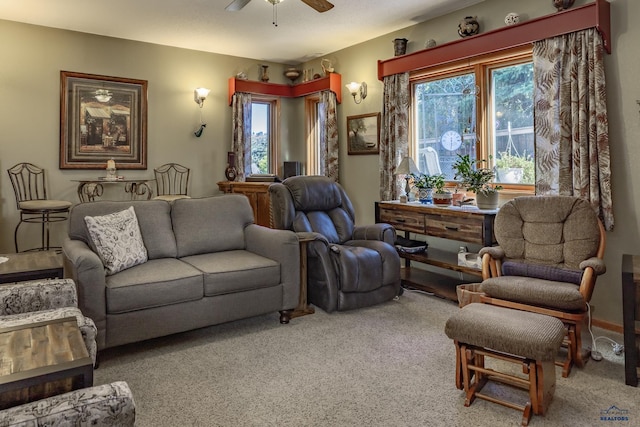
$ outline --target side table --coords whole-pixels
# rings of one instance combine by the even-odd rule
[[[315,309],[307,303],[307,297],[308,272],[307,259],[307,249],[308,243],[314,240],[313,238],[302,235],[298,232],[298,237],[300,248],[300,288],[299,303],[291,315],[291,318],[301,317],[302,316],[315,313]]]
[[[63,278],[63,261],[62,254],[53,251],[40,251],[5,254],[1,255],[9,260],[0,264],[0,283],[7,283],[30,280],[53,278]]]
[[[0,409],[3,409],[93,385],[93,364],[87,350],[75,317],[59,319],[0,329]]]

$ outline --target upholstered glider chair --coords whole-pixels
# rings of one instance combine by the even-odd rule
[[[373,305],[395,298],[400,292],[400,260],[394,245],[396,230],[388,224],[377,224],[366,226],[356,226],[354,208],[344,190],[339,184],[324,176],[295,176],[269,186],[272,221],[275,228],[294,230],[301,239],[312,240],[307,243],[308,267],[308,301],[328,312],[347,310]]]
[[[564,343],[567,348],[567,358],[557,364],[563,367],[563,377],[568,376],[573,363],[582,368],[589,354],[582,349],[582,327],[588,320],[588,304],[592,296],[597,276],[606,272],[604,260],[605,236],[604,229],[593,208],[586,200],[568,196],[529,196],[516,198],[504,204],[496,215],[494,230],[498,246],[481,248],[483,281],[480,286],[482,293],[481,302],[553,316],[563,321],[567,330],[567,336]]]
[[[95,364],[97,351],[96,337],[97,329],[92,319],[84,316],[78,307],[78,299],[75,283],[70,279],[46,279],[20,282],[0,285],[0,328],[19,326],[45,321],[61,319],[71,317],[75,317],[89,355]]]
[[[182,198],[189,198],[188,194],[188,186],[190,174],[190,169],[177,163],[168,163],[154,169],[157,193],[154,198],[168,201],[170,202]]]
[[[5,409],[0,411],[0,426],[74,426],[85,427],[103,426],[126,427],[135,426],[135,403],[128,383],[121,381],[111,383],[77,390],[63,394]]]

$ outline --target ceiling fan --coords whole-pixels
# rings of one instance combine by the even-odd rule
[[[335,6],[328,1],[324,0],[302,0],[303,2],[317,11],[321,13],[329,10]],[[231,11],[238,11],[248,4],[251,0],[233,0],[224,10]],[[274,4],[278,3],[281,1],[273,0],[265,0],[268,2]]]

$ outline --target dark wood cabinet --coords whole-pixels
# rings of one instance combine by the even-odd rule
[[[272,182],[242,182],[222,181],[217,183],[220,191],[227,193],[232,193],[243,194],[248,198],[254,214],[255,223],[262,226],[271,227],[270,204],[270,198],[268,189]]]
[[[390,224],[399,232],[404,232],[405,237],[409,238],[409,233],[413,233],[484,246],[490,246],[496,243],[493,228],[496,212],[452,207],[444,207],[414,203],[402,203],[395,201],[385,201],[375,203],[375,221]],[[472,268],[458,265],[457,253],[430,246],[425,253],[412,253],[400,252],[400,256],[405,259],[405,267],[402,272],[402,282],[406,285],[435,294],[457,302],[456,286],[462,282],[451,277],[416,268],[411,268],[411,260],[441,268],[480,277],[482,271]]]

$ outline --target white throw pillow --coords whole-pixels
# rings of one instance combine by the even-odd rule
[[[147,251],[143,241],[134,208],[132,206],[125,210],[101,216],[88,216],[84,218],[90,236],[107,271],[107,275],[111,275],[123,270],[148,261]]]

